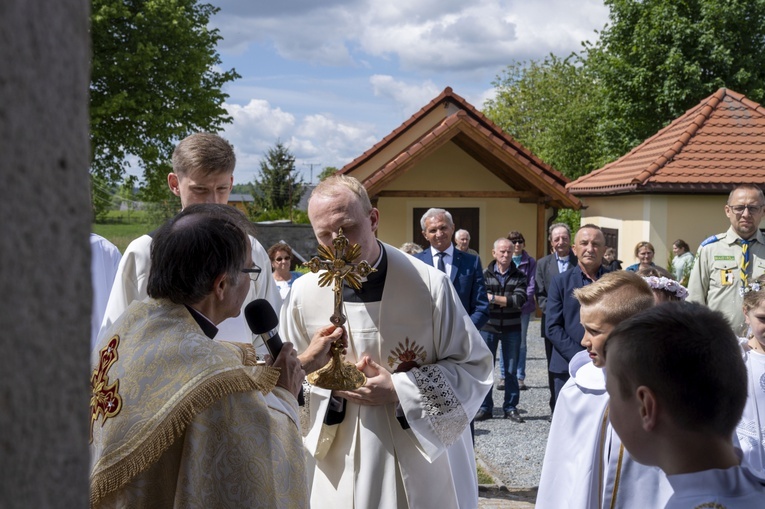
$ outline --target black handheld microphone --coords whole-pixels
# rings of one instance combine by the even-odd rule
[[[283,344],[278,332],[278,318],[271,304],[266,299],[256,299],[245,306],[244,313],[245,319],[251,331],[255,334],[261,336],[272,358],[275,360],[282,348]]]
[[[244,316],[251,331],[261,337],[272,358],[275,360],[282,348],[283,344],[278,332],[278,318],[275,311],[269,302],[264,299],[255,299],[245,306],[244,312]],[[305,401],[302,387],[297,398],[299,405],[303,406]]]

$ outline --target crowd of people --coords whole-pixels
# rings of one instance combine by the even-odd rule
[[[515,426],[525,422],[518,410],[524,384],[528,324],[539,307],[547,360],[551,423],[537,500],[537,508],[765,507],[765,239],[758,229],[765,212],[765,198],[758,187],[744,184],[731,191],[725,210],[731,229],[704,241],[695,257],[682,239],[675,241],[669,271],[654,264],[655,247],[646,240],[635,246],[636,263],[624,268],[598,226],[587,223],[574,232],[562,222],[548,228],[550,253],[536,261],[526,250],[524,233],[514,230],[494,241],[490,261],[484,269],[467,230],[456,228],[448,209],[430,208],[420,220],[425,249],[411,242],[397,249],[376,239],[380,216],[359,180],[339,174],[322,181],[309,196],[308,215],[317,241],[331,246],[340,229],[373,269],[359,288],[341,287],[345,325],[329,323],[337,302],[331,286],[320,285],[321,274],[296,272],[293,249],[282,241],[264,250],[244,215],[226,204],[232,187],[235,159],[232,146],[217,135],[198,133],[179,142],[167,186],[181,199],[182,211],[156,231],[132,241],[122,256],[104,239],[94,238],[93,283],[102,304],[94,309],[91,387],[91,506],[96,507],[190,507],[475,508],[479,504],[472,422],[502,417]],[[331,390],[304,383],[305,375],[325,366],[338,346],[367,380],[355,390]],[[259,335],[252,332],[248,304],[263,298],[277,313],[284,344],[279,354],[267,355]],[[503,393],[502,409],[495,412],[492,385]],[[305,392],[305,408],[299,409],[298,396]],[[498,356],[500,377],[493,379]]]

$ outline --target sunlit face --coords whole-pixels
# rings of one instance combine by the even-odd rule
[[[183,176],[173,173],[168,174],[168,184],[171,190],[175,195],[180,197],[182,206],[184,208],[194,204],[206,204],[210,203],[221,204],[227,204],[233,185],[233,176],[231,172],[227,173],[215,173],[202,177],[194,177],[189,175]]]
[[[457,248],[461,251],[467,252],[469,248],[469,242],[470,240],[468,234],[464,232],[462,232],[455,235],[455,243]]]
[[[361,251],[358,261],[364,260],[371,264],[375,263],[380,253],[380,248],[374,235],[378,227],[379,211],[375,208],[368,212],[364,211],[359,199],[351,190],[338,185],[336,192],[328,196],[319,194],[311,197],[308,207],[308,215],[316,237],[318,241],[328,247],[332,247],[332,240],[337,237],[338,230],[342,227],[344,236],[348,239],[350,245],[359,244]]]
[[[497,265],[501,272],[504,272],[509,267],[512,256],[512,249],[509,240],[504,240],[497,243],[496,248],[492,248],[492,255],[496,261]]]
[[[654,257],[654,252],[648,246],[642,246],[638,251],[637,255],[640,265],[650,265]]]
[[[615,325],[605,321],[605,310],[602,303],[591,306],[581,306],[580,311],[580,322],[584,328],[585,332],[581,344],[588,352],[590,358],[595,366],[600,367],[605,367],[604,347],[609,334],[613,329]]]
[[[582,228],[577,233],[575,237],[574,251],[579,261],[579,264],[587,273],[592,274],[596,272],[602,264],[603,256],[605,249],[605,239],[603,233],[599,230],[592,228]]]
[[[756,232],[764,215],[763,204],[760,200],[759,193],[753,190],[743,189],[739,189],[734,192],[725,208],[726,215],[729,219],[734,231],[742,238],[746,240],[752,237]],[[734,208],[746,206],[746,208],[738,213]]]
[[[763,301],[758,305],[748,310],[744,309],[744,315],[746,323],[750,328],[753,336],[765,351],[765,301]]]
[[[561,258],[568,256],[571,249],[571,241],[570,236],[566,228],[558,227],[553,230],[550,238],[553,251]]]
[[[422,232],[424,237],[428,240],[432,247],[439,251],[444,251],[451,245],[451,241],[454,231],[454,226],[449,224],[444,214],[428,218],[425,222],[425,230]]]
[[[278,251],[274,254],[274,258],[271,262],[273,270],[281,272],[289,271],[291,263],[291,258],[290,254],[285,251]]]

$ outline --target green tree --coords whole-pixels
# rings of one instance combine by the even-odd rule
[[[604,162],[599,151],[598,120],[601,114],[600,101],[600,90],[594,78],[575,53],[566,58],[550,55],[541,61],[513,62],[495,79],[496,97],[484,103],[484,113],[496,124],[545,162],[573,179],[597,168]]]
[[[332,166],[327,166],[319,173],[318,178],[320,182],[324,180],[338,172],[340,170],[336,167]]]
[[[288,149],[278,140],[275,147],[269,148],[264,158],[260,163],[260,178],[254,180],[254,186],[256,190],[255,201],[261,212],[284,210],[288,214],[300,200],[305,190],[305,186],[295,167],[295,158]]]
[[[93,0],[91,4],[92,70],[90,89],[91,139],[93,158],[91,169],[93,175],[112,184],[119,181],[133,159],[143,168],[144,182],[142,198],[151,202],[167,198],[166,175],[170,169],[170,159],[175,143],[192,132],[203,131],[218,132],[223,124],[232,121],[222,105],[227,95],[221,91],[222,85],[239,77],[235,70],[219,71],[220,58],[215,48],[221,37],[216,29],[210,29],[208,25],[211,16],[218,12],[218,8],[192,0]]]
[[[587,44],[587,65],[602,86],[605,116],[600,126],[604,152],[611,160],[622,155],[719,88],[726,87],[749,96],[752,100],[761,102],[765,96],[765,0],[604,0],[610,10],[610,21],[595,44]]]

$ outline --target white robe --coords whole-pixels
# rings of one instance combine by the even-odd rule
[[[147,291],[148,279],[151,266],[150,253],[152,238],[148,235],[143,235],[130,243],[123,256],[118,269],[101,326],[101,334],[112,325],[134,300],[143,301],[148,296]],[[263,298],[269,301],[278,315],[282,300],[277,287],[271,275],[271,264],[267,252],[254,237],[250,236],[253,262],[263,270],[256,282],[251,284],[249,293],[242,306],[242,313],[237,317],[226,319],[218,325],[218,332],[215,339],[220,341],[251,342],[262,345],[261,339],[252,334],[244,318],[243,308],[254,299]]]
[[[589,509],[618,507],[625,508],[661,508],[672,493],[664,473],[658,468],[641,465],[633,460],[612,427],[607,415],[609,398],[605,388],[605,370],[597,367],[591,362],[587,350],[574,355],[569,365],[571,376],[559,393],[548,438],[536,503],[536,509]]]
[[[737,426],[736,432],[743,455],[743,464],[760,477],[765,478],[765,355],[753,350],[747,350],[744,354],[745,363],[747,367],[748,381],[748,396],[741,420]]]
[[[96,234],[90,233],[90,240],[92,257],[91,262],[91,278],[93,293],[93,303],[91,319],[91,349],[95,346],[109,298],[121,258],[121,255],[117,247],[106,239]]]
[[[723,508],[728,509],[760,509],[765,507],[765,487],[762,480],[758,479],[745,468],[739,466],[726,469],[714,469],[694,473],[671,475],[667,477],[673,489],[674,493],[667,503],[665,509]]]
[[[331,391],[313,387],[307,397],[311,420],[309,432],[304,441],[308,452],[315,460],[311,498],[312,508],[410,508],[468,509],[478,507],[476,468],[472,441],[468,425],[492,385],[492,356],[469,317],[445,274],[390,246],[383,245],[387,255],[387,271],[381,303],[345,303],[349,332],[347,361],[355,363],[365,354],[391,372],[400,405],[362,406],[347,402],[344,419],[339,425],[323,425],[331,399]],[[333,310],[333,295],[331,287],[318,288],[318,274],[308,274],[296,280],[282,309],[281,322],[283,339],[294,342],[299,352],[305,350],[316,330],[327,326]],[[403,359],[415,357],[419,366],[405,372],[394,372]],[[403,429],[396,417],[397,410],[405,416],[410,429]]]

